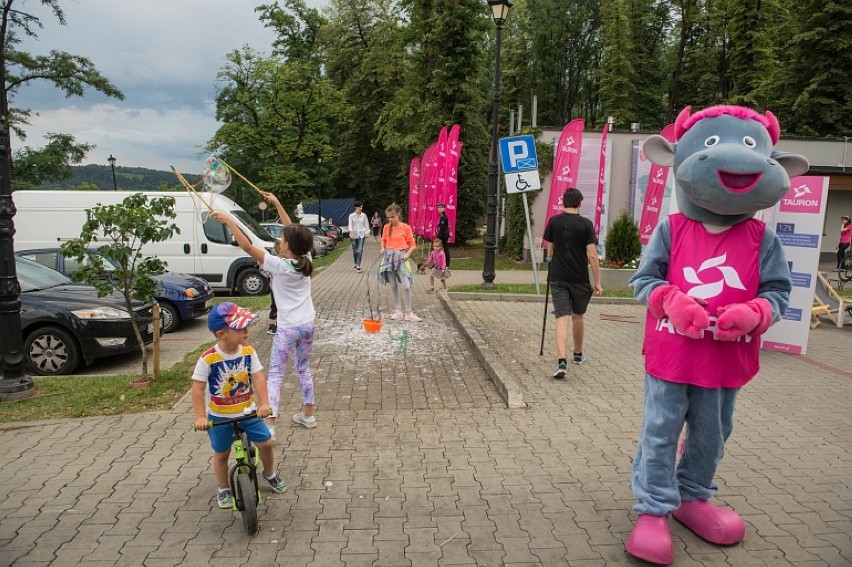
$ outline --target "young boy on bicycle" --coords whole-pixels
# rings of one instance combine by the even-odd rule
[[[196,430],[207,430],[214,453],[213,468],[217,483],[217,499],[219,508],[231,508],[232,500],[228,479],[228,462],[232,441],[232,431],[230,427],[209,427],[209,421],[215,424],[218,420],[240,416],[253,402],[253,394],[258,398],[257,417],[240,421],[238,427],[247,433],[248,438],[258,449],[263,468],[262,475],[275,492],[282,493],[287,488],[275,470],[273,447],[270,433],[262,418],[271,414],[268,398],[266,380],[261,363],[254,349],[248,343],[248,326],[257,318],[255,314],[228,301],[215,306],[208,315],[208,328],[218,338],[218,343],[203,353],[197,363],[193,375],[192,399]]]

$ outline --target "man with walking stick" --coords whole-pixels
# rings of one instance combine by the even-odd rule
[[[580,365],[587,359],[583,353],[584,321],[583,317],[593,294],[600,296],[602,292],[599,263],[597,255],[597,240],[592,222],[578,213],[584,196],[575,188],[568,188],[562,196],[563,213],[554,216],[549,220],[544,233],[544,240],[548,241],[548,256],[550,260],[547,283],[552,294],[554,311],[556,318],[556,345],[558,360],[554,378],[563,379],[567,372],[568,321],[570,316],[572,324],[573,348],[573,363]],[[588,267],[591,263],[594,287],[590,284]]]

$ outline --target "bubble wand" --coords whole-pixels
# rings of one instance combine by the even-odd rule
[[[170,168],[184,187],[186,189],[198,197],[201,202],[207,207],[210,212],[214,212],[214,209],[212,207],[200,194],[183,176],[174,166],[170,164]]]
[[[260,189],[245,177],[238,171],[228,164],[220,157],[215,158],[247,184],[259,194],[263,197],[263,191]]]

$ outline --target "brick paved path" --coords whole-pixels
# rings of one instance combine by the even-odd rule
[[[587,364],[572,367],[567,381],[552,381],[552,320],[548,324],[545,357],[538,356],[543,304],[533,302],[455,301],[459,318],[485,338],[490,351],[520,382],[528,409],[508,410],[471,349],[435,296],[425,293],[425,277],[417,277],[414,304],[424,323],[386,323],[381,335],[365,335],[359,321],[367,313],[365,275],[354,273],[348,253],[314,280],[319,336],[314,357],[319,426],[311,431],[282,421],[278,429],[280,469],[290,489],[283,495],[270,494],[259,510],[260,533],[251,539],[243,533],[238,515],[215,507],[208,438],[190,431],[191,411],[185,399],[172,411],[140,415],[0,425],[5,458],[0,465],[0,565],[425,565],[555,565],[594,566],[635,564],[623,554],[623,542],[631,528],[630,464],[641,415],[640,324],[601,319],[601,315],[642,318],[637,306],[593,304],[587,316]],[[852,409],[852,375],[848,361],[852,332],[822,326],[813,333],[808,357],[765,354],[762,374],[741,394],[735,431],[719,473],[719,500],[736,507],[749,524],[745,543],[724,549],[706,544],[672,520],[678,565],[756,565],[839,566],[852,564]],[[299,393],[290,374],[281,400],[284,418],[299,410]],[[266,360],[271,341],[260,325],[252,338]],[[480,281],[481,275],[457,272],[454,281]],[[406,353],[398,353],[402,331],[410,332]],[[369,241],[366,257],[375,257],[379,248]],[[498,274],[498,282],[525,276]],[[382,307],[387,309],[388,293],[382,288]]]

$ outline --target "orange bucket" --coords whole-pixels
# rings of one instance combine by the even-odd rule
[[[382,325],[382,319],[371,319],[367,318],[362,320],[362,322],[364,329],[367,333],[377,333],[381,331]]]

